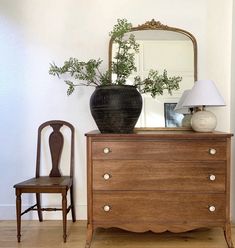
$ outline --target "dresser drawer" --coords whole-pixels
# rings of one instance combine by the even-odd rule
[[[113,222],[117,223],[122,222],[143,222],[147,223],[152,221],[156,221],[160,223],[173,222],[177,223],[177,222],[186,224],[190,222],[220,222],[225,220],[225,194],[200,194],[180,193],[137,191],[133,192],[125,191],[126,192],[116,191],[114,192],[95,192],[93,195],[93,218],[95,222]]]
[[[135,141],[96,141],[92,143],[92,156],[94,160],[99,159],[105,160],[108,159],[116,159],[120,160],[125,159],[149,160],[164,161],[201,161],[205,160],[209,161],[222,160],[226,160],[226,142],[217,140],[163,140],[165,141],[160,140],[148,141],[137,140]]]
[[[186,191],[222,192],[225,192],[225,162],[208,162],[204,163],[194,162],[178,162],[172,163],[162,162],[158,162],[151,160],[93,160],[93,189],[96,190],[163,190]]]

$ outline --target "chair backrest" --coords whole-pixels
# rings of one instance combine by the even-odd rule
[[[64,143],[64,139],[63,135],[60,131],[60,130],[62,126],[66,126],[70,129],[71,133],[71,141],[70,168],[70,177],[74,176],[73,175],[74,169],[74,127],[69,123],[65,121],[59,120],[52,120],[44,123],[39,126],[38,131],[37,151],[36,168],[36,177],[40,177],[41,156],[41,144],[42,130],[46,127],[51,126],[53,130],[49,137],[49,145],[52,164],[52,168],[49,175],[51,177],[61,177],[60,169],[59,167]]]

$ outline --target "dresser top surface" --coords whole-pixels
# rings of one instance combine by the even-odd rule
[[[135,132],[126,134],[108,133],[101,133],[97,130],[92,131],[85,134],[88,137],[103,137],[103,138],[107,137],[111,137],[116,138],[120,137],[126,138],[124,137],[135,138],[139,137],[154,138],[183,138],[229,138],[234,135],[231,133],[222,132],[216,131],[208,133],[205,133],[195,132],[191,130],[144,130],[140,130],[138,129],[133,131]]]

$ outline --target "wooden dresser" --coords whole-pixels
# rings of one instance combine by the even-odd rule
[[[219,132],[209,133],[198,133],[191,131],[151,131],[129,134],[101,134],[97,132],[86,133],[87,139],[88,207],[88,222],[86,248],[90,248],[93,232],[98,227],[108,228],[116,227],[135,232],[144,232],[150,230],[154,232],[163,232],[167,230],[173,232],[182,232],[203,227],[219,227],[223,228],[226,240],[229,248],[233,247],[231,238],[230,219],[230,142],[232,134]]]

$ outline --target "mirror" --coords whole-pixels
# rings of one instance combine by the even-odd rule
[[[142,78],[146,77],[150,69],[158,70],[160,74],[166,69],[169,76],[181,76],[180,89],[174,92],[170,95],[166,92],[162,95],[153,98],[149,95],[143,95],[143,105],[142,112],[136,127],[151,129],[152,128],[179,128],[181,125],[181,120],[183,119],[183,115],[175,112],[174,109],[181,96],[186,89],[191,89],[194,83],[197,79],[197,43],[195,37],[187,31],[177,28],[164,25],[159,22],[156,22],[154,19],[136,27],[133,27],[131,31],[125,35],[129,36],[132,32],[133,33],[137,42],[140,44],[139,51],[135,56],[135,61],[137,69],[128,79],[131,82],[137,74]],[[111,67],[111,62],[115,54],[116,48],[111,39],[109,46],[109,64]]]

